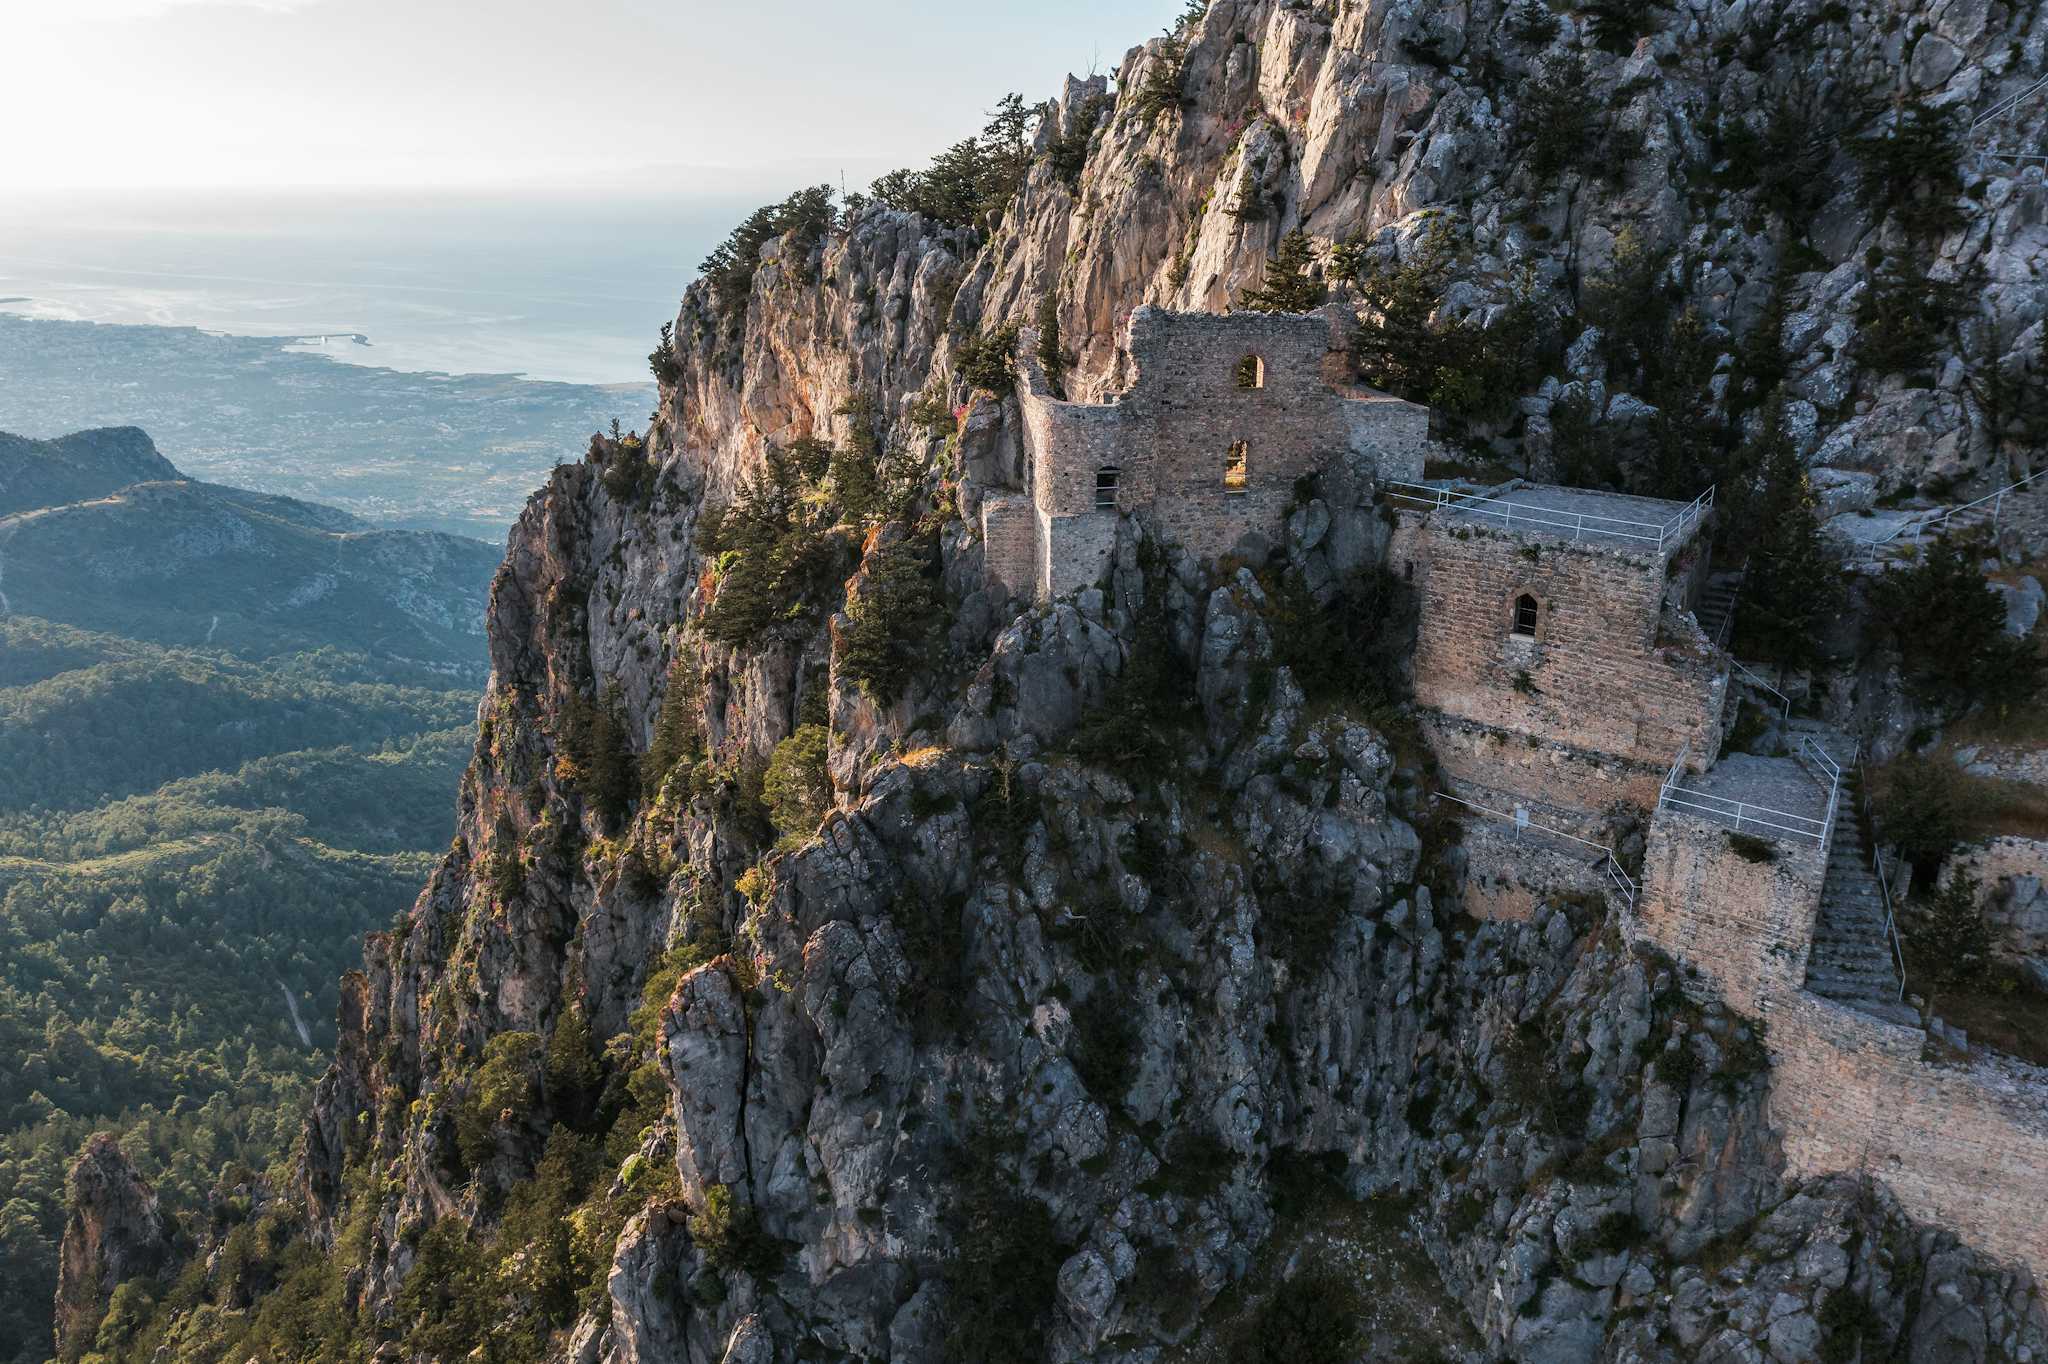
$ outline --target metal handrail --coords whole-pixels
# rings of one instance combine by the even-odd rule
[[[1968,132],[1974,134],[1980,129],[2012,112],[2023,102],[2034,95],[2048,89],[2048,76],[1995,104],[1972,121]]]
[[[1731,654],[1729,660],[1735,670],[1739,672],[1753,685],[1769,692],[1782,702],[1784,716],[1789,722],[1791,710],[1791,699],[1777,688],[1768,683]]]
[[[1506,528],[1518,522],[1558,530],[1571,530],[1576,541],[1587,533],[1656,544],[1660,550],[1683,535],[1713,507],[1715,489],[1710,487],[1665,522],[1658,523],[1571,512],[1513,502],[1476,493],[1463,493],[1438,485],[1391,480],[1383,484],[1391,496],[1431,508],[1471,510],[1477,515],[1498,517]]]
[[[1531,828],[1576,842],[1601,852],[1604,858],[1603,869],[1609,881],[1623,896],[1628,910],[1632,913],[1639,904],[1639,886],[1620,864],[1612,847],[1529,819],[1525,812],[1519,815],[1503,812],[1439,789],[1432,798],[1449,800],[1479,812],[1512,824],[1518,829]]]
[[[1885,909],[1885,932],[1894,958],[1898,984],[1897,1002],[1904,1002],[1906,987],[1906,968],[1903,952],[1902,938],[1897,926],[1894,902],[1884,862],[1878,824],[1866,770],[1859,762],[1858,767],[1865,773],[1862,791],[1862,810],[1871,834],[1871,858]]]
[[[1738,832],[1746,832],[1748,828],[1765,829],[1812,841],[1817,845],[1824,844],[1828,833],[1827,821],[1675,787],[1667,786],[1660,794],[1660,808],[1698,812],[1727,822]]]
[[[1818,772],[1810,773],[1828,794],[1822,841],[1824,847],[1831,842],[1834,824],[1838,812],[1839,796],[1842,780],[1842,767],[1809,735],[1803,735],[1795,748],[1795,758],[1803,754],[1824,770],[1825,776]]]
[[[1831,839],[1838,803],[1841,767],[1809,738],[1803,737],[1794,752],[1805,751],[1832,775],[1829,780],[1813,774],[1829,793],[1825,815],[1820,819],[1684,788],[1681,783],[1684,763],[1690,751],[1689,740],[1680,750],[1659,792],[1659,808],[1693,812],[1732,824],[1737,833],[1753,827],[1812,841],[1824,849]]]
[[[1988,502],[1996,501],[1999,505],[1994,508],[1994,525],[1996,517],[2002,510],[2003,497],[2047,475],[2048,469],[2043,469],[1967,503],[1941,510],[1937,514],[1932,508],[1926,519],[1905,522],[1884,535],[1866,543],[1874,551],[1880,546],[1889,544],[1908,533],[1919,535],[1942,525],[1955,516],[1974,509]]]

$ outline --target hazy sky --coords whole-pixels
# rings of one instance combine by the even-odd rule
[[[197,0],[0,0],[0,51],[9,54],[0,94],[0,181],[14,189],[260,185],[638,185],[671,189],[777,186],[844,167],[855,186],[893,164],[916,163],[971,130],[1004,89],[1043,98],[1067,71],[1114,70],[1126,48],[1159,31],[1182,7],[1180,0],[745,0]]]

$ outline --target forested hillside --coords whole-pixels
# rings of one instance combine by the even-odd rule
[[[48,442],[0,441],[0,649],[0,1056],[0,1362],[46,1360],[67,1169],[93,1132],[111,1130],[188,1233],[232,1205],[233,1189],[280,1157],[296,1131],[304,1095],[332,1048],[340,972],[359,954],[361,935],[402,913],[453,833],[453,797],[474,740],[475,692],[459,689],[481,675],[480,606],[494,551],[441,535],[365,534],[353,518],[328,508],[180,481],[140,432],[106,432]],[[266,617],[263,602],[289,595],[292,573],[340,565],[367,541],[375,552],[357,560],[371,579],[379,557],[410,562],[405,581],[368,585],[344,571],[319,580],[319,596]],[[93,567],[144,567],[137,579]]]

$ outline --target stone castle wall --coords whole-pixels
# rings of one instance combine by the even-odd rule
[[[988,577],[1013,595],[1030,596],[1036,591],[1039,535],[1038,523],[1029,499],[1020,495],[993,495],[984,499],[981,510],[985,568]]]
[[[2037,1276],[2048,1274],[2048,1220],[2042,1217],[2041,1183],[2048,1168],[2048,1071],[2004,1058],[1952,1064],[1923,1061],[1924,1034],[1805,992],[1788,992],[1770,1001],[1767,1038],[1773,1061],[1771,1116],[1782,1136],[1790,1174],[1800,1178],[1861,1169],[1884,1182],[1913,1217],[1942,1225],[1995,1256],[2028,1265]]]
[[[1883,1181],[1912,1216],[1947,1227],[1992,1254],[2048,1273],[2048,1226],[2039,1215],[2038,1189],[2048,1166],[2048,1071],[2010,1059],[1975,1057],[1950,1063],[1925,1059],[1927,1034],[1801,989],[1825,876],[1826,849],[1805,839],[1772,840],[1775,860],[1755,863],[1734,852],[1724,825],[1661,809],[1652,824],[1645,856],[1640,928],[1648,939],[1712,979],[1730,1006],[1764,1021],[1773,1068],[1770,1112],[1795,1178],[1861,1170]]]
[[[1114,514],[1097,506],[1099,473],[1116,471],[1116,512],[1145,512],[1161,532],[1203,559],[1223,556],[1254,532],[1276,533],[1295,498],[1298,480],[1340,461],[1358,462],[1382,477],[1419,478],[1427,432],[1426,408],[1348,385],[1349,367],[1328,314],[1182,314],[1143,307],[1131,318],[1127,351],[1135,375],[1127,392],[1102,403],[1074,403],[1051,398],[1029,333],[1020,341],[1018,394],[1032,501],[1041,524],[1031,575],[1044,598],[1096,581],[1114,533]],[[1243,487],[1226,486],[1226,470],[1238,444],[1244,446]],[[1240,364],[1254,359],[1260,383],[1250,388],[1239,383]]]
[[[1536,817],[1581,836],[1593,837],[1599,816],[1619,803],[1643,809],[1653,808],[1668,767],[1650,767],[1552,739],[1523,734],[1427,710],[1417,716],[1432,753],[1455,793],[1511,813],[1516,804],[1526,805]]]
[[[1774,860],[1754,862],[1736,852],[1727,826],[1709,819],[1661,808],[1652,821],[1645,850],[1640,926],[1652,942],[1713,980],[1729,1004],[1752,1017],[1762,1012],[1768,999],[1797,991],[1803,985],[1827,863],[1827,849],[1815,841],[1796,838],[1768,841]]]
[[[1599,755],[1614,772],[1595,787],[1623,786],[1638,803],[1654,803],[1655,782],[1685,745],[1702,767],[1718,753],[1728,681],[1724,662],[1689,620],[1669,608],[1690,591],[1699,556],[1668,560],[1657,551],[1495,528],[1439,514],[1401,511],[1391,561],[1416,587],[1421,619],[1415,662],[1416,700],[1447,717],[1570,752]],[[1539,799],[1564,800],[1549,783],[1527,784],[1525,771],[1547,776],[1561,764],[1516,752],[1511,738],[1490,781],[1477,771],[1468,776]],[[1534,639],[1511,634],[1515,600],[1525,592],[1537,598],[1540,614]]]

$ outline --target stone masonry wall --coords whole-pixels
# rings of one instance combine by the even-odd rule
[[[1015,596],[1032,596],[1038,588],[1038,524],[1028,498],[1017,495],[986,497],[981,510],[985,568],[989,578]]]
[[[1775,858],[1764,862],[1750,861],[1736,852],[1725,824],[1664,808],[1652,820],[1643,864],[1641,927],[1655,944],[1713,980],[1731,1006],[1755,1017],[1769,998],[1797,992],[1803,983],[1826,868],[1827,850],[1815,841],[1796,838],[1769,840]]]
[[[1721,658],[1684,618],[1666,615],[1666,558],[1652,551],[1568,539],[1533,531],[1505,531],[1438,515],[1403,510],[1392,563],[1416,585],[1421,615],[1414,674],[1417,702],[1450,716],[1619,758],[1642,768],[1662,771],[1688,742],[1697,764],[1709,764],[1718,750],[1727,679]],[[1511,635],[1515,599],[1524,592],[1535,595],[1541,609],[1534,639]]]
[[[1950,1064],[1922,1060],[1923,1033],[1804,992],[1790,991],[1770,1000],[1768,1042],[1773,1060],[1771,1118],[1782,1135],[1790,1173],[1800,1178],[1861,1169],[1882,1180],[1914,1217],[1942,1225],[1997,1257],[2026,1264],[2036,1276],[2048,1275],[2048,1219],[2042,1216],[2041,1182],[2048,1169],[2048,1071],[2001,1058]]]
[[[1609,887],[1599,852],[1535,829],[1520,831],[1511,825],[1475,813],[1464,819],[1459,846],[1467,867],[1461,883],[1462,904],[1476,918],[1527,921],[1547,898],[1563,893],[1602,897]]]
[[[1077,537],[1084,552],[1099,538],[1091,528],[1069,533],[1056,528],[1065,518],[1097,516],[1098,472],[1116,469],[1118,511],[1147,513],[1159,530],[1200,557],[1220,558],[1253,532],[1276,533],[1302,477],[1344,460],[1384,477],[1419,477],[1429,417],[1421,406],[1348,385],[1349,361],[1337,342],[1330,314],[1179,314],[1144,307],[1132,315],[1127,344],[1134,376],[1128,392],[1101,404],[1070,403],[1050,398],[1029,332],[1020,343],[1018,395],[1033,502],[1042,521],[1040,583],[1053,594],[1095,579],[1092,564],[1060,562],[1058,544]],[[1245,445],[1244,487],[1228,488],[1224,477],[1235,444]],[[1239,366],[1254,357],[1262,382],[1251,388],[1239,384]]]
[[[1432,753],[1456,794],[1511,812],[1516,803],[1524,804],[1547,822],[1582,836],[1592,836],[1601,814],[1620,803],[1644,809],[1654,807],[1666,769],[1623,761],[1591,750],[1425,711],[1418,717]]]

